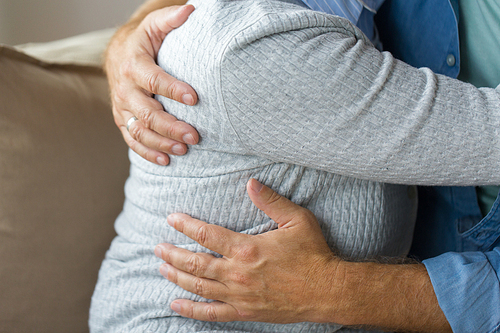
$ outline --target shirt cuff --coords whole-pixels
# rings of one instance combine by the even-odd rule
[[[429,275],[440,306],[444,313],[454,332],[500,332],[500,283],[499,279],[500,265],[500,248],[496,247],[493,251],[484,253],[480,252],[453,253],[451,252],[423,261]]]

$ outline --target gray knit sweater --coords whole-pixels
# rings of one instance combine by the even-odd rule
[[[90,327],[94,332],[331,332],[341,328],[336,325],[305,323],[282,325],[255,323],[208,323],[182,318],[170,310],[170,303],[177,298],[202,299],[165,280],[158,272],[161,261],[152,253],[156,243],[167,242],[195,251],[208,251],[167,225],[166,216],[177,211],[240,232],[255,234],[274,229],[276,224],[252,205],[245,192],[245,184],[250,177],[256,178],[297,203],[309,209],[317,216],[329,245],[344,255],[354,258],[406,255],[410,245],[415,215],[416,195],[414,187],[376,182],[442,184],[500,183],[500,177],[492,172],[498,164],[499,94],[491,89],[479,90],[424,70],[416,70],[376,51],[362,33],[344,19],[308,10],[296,4],[277,0],[202,0],[193,2],[197,8],[184,25],[168,35],[157,60],[167,72],[192,85],[199,95],[199,103],[193,108],[159,97],[168,112],[196,127],[203,140],[182,157],[173,156],[169,167],[153,165],[130,151],[131,173],[126,185],[126,203],[115,224],[118,235],[107,254],[92,301]],[[458,151],[468,151],[473,162],[465,161]]]

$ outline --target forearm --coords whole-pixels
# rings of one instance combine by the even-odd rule
[[[425,69],[416,69],[394,59],[390,54],[378,52],[359,35],[358,31],[339,20],[331,18],[331,29],[337,29],[343,33],[310,30],[305,24],[293,26],[294,30],[267,37],[267,20],[262,23],[265,37],[234,49],[234,54],[228,51],[221,71],[222,91],[228,116],[243,146],[251,152],[278,162],[297,164],[351,177],[389,183],[420,185],[493,185],[500,182],[496,169],[500,162],[500,137],[497,132],[500,125],[500,90],[477,88],[459,81],[436,75]],[[282,26],[295,23],[285,13],[274,20],[282,19]],[[296,35],[307,32],[309,40],[302,39]],[[266,135],[255,135],[255,128]],[[247,35],[234,37],[239,42]],[[300,22],[314,22],[314,18]]]
[[[431,282],[424,265],[420,264],[410,264],[400,265],[373,263],[356,263],[344,262],[338,266],[336,275],[337,281],[331,302],[339,303],[340,296],[341,309],[333,309],[329,316],[347,325],[367,327],[373,327],[395,331],[449,332],[451,329],[443,313],[438,304]]]

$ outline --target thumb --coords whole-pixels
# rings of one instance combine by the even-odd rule
[[[280,195],[268,187],[254,179],[250,179],[247,184],[247,191],[250,198],[257,208],[261,210],[274,221],[277,223],[279,228],[287,228],[292,227],[304,222],[314,223],[317,224],[317,221],[314,215],[308,210],[294,203],[288,199]]]
[[[167,34],[179,27],[186,21],[195,8],[191,5],[186,5],[182,6],[171,6],[156,10],[148,14],[141,22],[138,28],[141,34],[145,34],[147,37],[147,44],[143,46],[147,49],[151,56],[156,57],[160,47]],[[149,46],[154,47],[151,51]]]
[[[172,6],[163,8],[153,12],[149,15],[148,19],[150,20],[149,25],[152,31],[154,32],[163,39],[168,33],[177,28],[181,26],[187,20],[190,15],[196,8],[192,5],[185,5],[181,6]]]

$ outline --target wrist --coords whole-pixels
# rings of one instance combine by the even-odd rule
[[[343,280],[345,276],[346,267],[349,263],[341,260],[337,257],[333,257],[324,264],[316,273],[317,278],[313,281],[311,290],[314,291],[312,295],[306,296],[311,302],[310,310],[304,321],[323,323],[332,323],[344,324],[342,321],[343,315],[339,315],[338,310],[345,308],[344,299],[339,295],[343,295]]]
[[[449,325],[440,308],[427,272],[424,265],[418,264],[407,264],[403,265],[391,264],[384,264],[372,262],[347,262],[343,261],[339,266],[335,282],[337,295],[336,300],[337,305],[333,307],[331,315],[338,323],[349,326],[373,327],[397,331],[420,331],[439,332],[450,331]]]
[[[332,261],[327,269],[327,278],[324,282],[323,287],[318,296],[321,301],[317,303],[316,314],[318,314],[317,322],[331,322],[348,326],[355,325],[360,325],[360,320],[361,316],[357,304],[362,298],[359,292],[359,284],[361,283],[357,265],[355,263],[337,259],[336,261]]]

